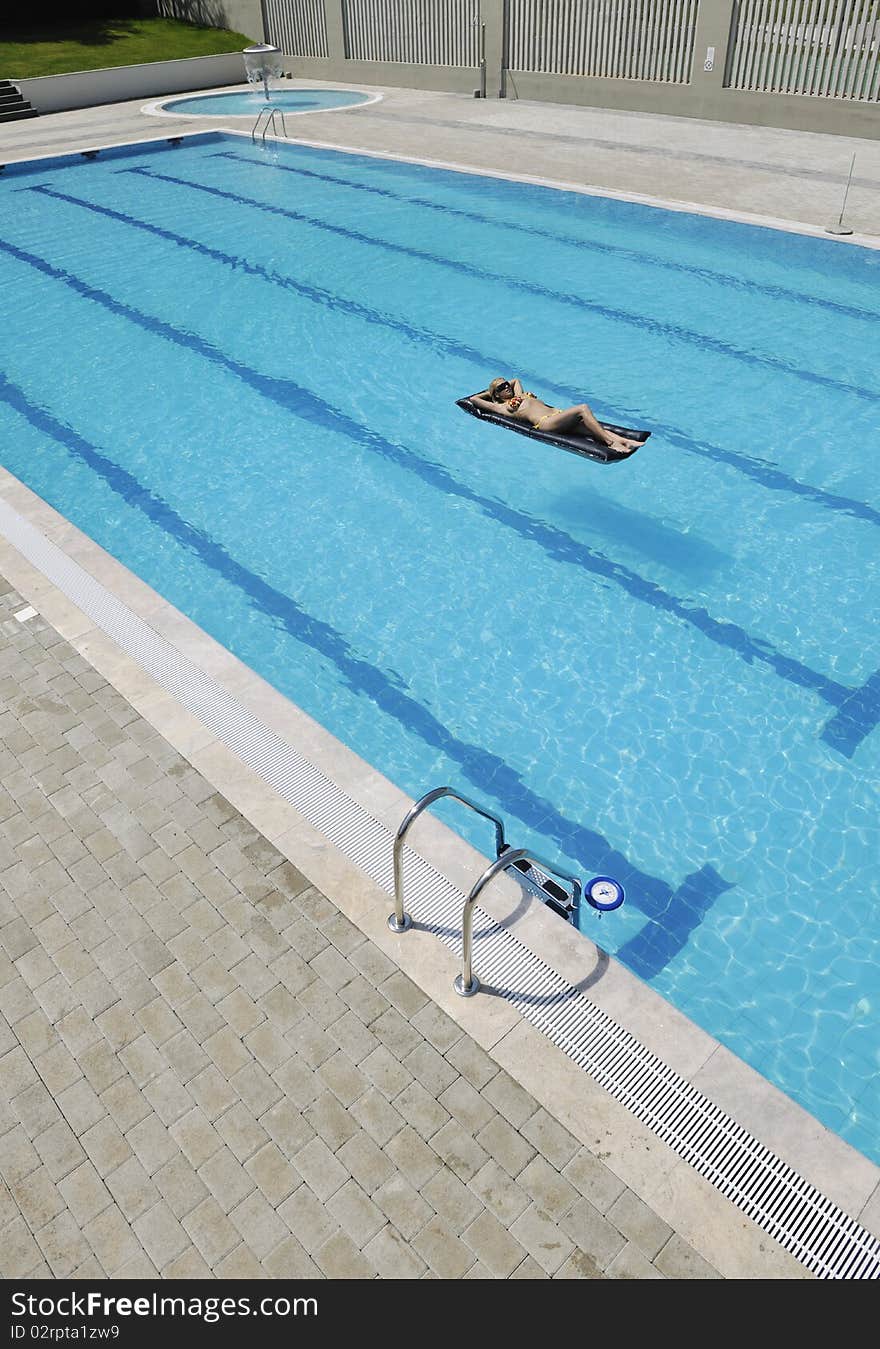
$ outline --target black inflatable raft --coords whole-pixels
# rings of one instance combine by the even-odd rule
[[[636,449],[622,454],[590,436],[583,434],[564,434],[545,432],[503,414],[485,411],[471,401],[472,395],[456,400],[458,406],[470,415],[513,431],[556,446],[600,463],[612,463],[631,458]],[[599,423],[609,431],[644,444],[650,435],[649,431],[628,429],[604,422]]]

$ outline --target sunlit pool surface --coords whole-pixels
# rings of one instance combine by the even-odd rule
[[[669,1000],[857,1148],[880,1162],[878,1081],[877,584],[880,254],[848,244],[377,158],[214,135],[165,146],[7,169],[0,259],[6,324],[0,406],[4,465],[414,798],[446,782],[505,817],[510,840],[585,876],[614,875],[627,887],[626,906],[601,920],[587,909],[584,929]],[[586,398],[601,417],[653,431],[648,445],[626,462],[604,467],[464,416],[454,401],[510,373],[558,407]],[[488,853],[489,826],[448,805],[442,816]]]

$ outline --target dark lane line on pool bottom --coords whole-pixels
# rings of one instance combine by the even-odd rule
[[[761,354],[724,342],[705,333],[593,302],[580,296],[552,290],[539,284],[493,272],[470,263],[406,245],[386,240],[291,209],[275,207],[275,211],[289,219],[341,237],[445,268],[474,279],[499,285],[582,311],[587,310],[615,323],[626,325],[754,366],[770,368],[811,384],[834,389],[871,402],[880,402],[880,389],[873,390],[796,366],[779,358]],[[163,178],[189,188],[205,187],[201,184],[144,168],[131,168],[120,171],[152,178]],[[208,189],[247,205],[260,206],[259,202],[217,189]]]
[[[763,283],[626,247],[622,245],[564,234],[551,230],[477,212],[367,183],[355,182],[341,176],[306,168],[299,164],[268,163],[255,148],[254,153],[224,150],[211,152],[209,158],[220,158],[277,170],[340,186],[392,201],[413,205],[472,222],[547,240],[583,250],[621,258],[638,264],[688,275],[728,288],[746,291],[822,309],[841,316],[876,323],[880,318],[880,313],[820,297],[816,297],[772,283]],[[493,175],[490,182],[504,182],[513,187],[525,186],[513,180],[499,180]],[[541,191],[565,192],[565,189],[542,188],[533,184]],[[480,176],[456,174],[458,178]],[[595,200],[589,196],[581,200]]]
[[[857,499],[841,496],[795,479],[764,459],[732,451],[694,438],[680,428],[652,419],[653,431],[678,447],[702,457],[725,463],[771,490],[788,492],[816,502],[822,506],[880,526],[880,511]],[[435,347],[473,360],[483,369],[503,368],[509,363],[469,347],[455,339],[414,327],[403,320],[380,314],[355,301],[332,296],[287,276],[282,282],[311,299],[326,295],[330,302],[369,321],[384,324]],[[137,174],[240,204],[273,215],[287,217],[292,214],[285,208],[192,180],[138,167],[122,169],[116,172]],[[522,371],[528,382],[542,385],[568,405],[581,401],[584,392],[547,378],[543,373]],[[45,194],[58,196],[92,209],[110,214],[111,210],[85,200],[67,196],[43,184]],[[160,233],[162,229],[118,211],[118,218]],[[208,250],[208,246],[168,232],[168,236],[199,250]],[[224,260],[245,267],[254,265],[238,255],[224,254]],[[628,412],[624,409],[617,414],[625,420]]]
[[[223,581],[241,591],[263,614],[280,623],[291,637],[334,665],[351,692],[362,694],[404,729],[457,764],[466,780],[536,833],[553,839],[566,856],[578,859],[583,867],[615,875],[627,889],[629,900],[655,924],[663,927],[666,946],[654,942],[655,954],[665,948],[670,956],[680,949],[719,895],[733,887],[708,863],[684,878],[677,890],[660,878],[641,871],[599,833],[566,818],[553,804],[529,788],[510,765],[490,751],[459,739],[407,690],[405,684],[357,654],[339,631],[306,610],[235,559],[216,540],[182,518],[170,504],[74,430],[31,401],[23,390],[0,374],[0,399],[40,432],[63,447],[99,477],[126,505],[140,512]]]
[[[433,487],[476,506],[482,514],[541,547],[549,557],[614,582],[634,598],[684,621],[710,640],[736,654],[749,664],[757,659],[789,683],[811,690],[837,709],[850,699],[854,690],[775,650],[771,645],[753,637],[736,624],[712,618],[705,609],[687,606],[681,599],[587,545],[580,544],[564,532],[497,499],[487,499],[453,477],[447,470],[422,458],[405,446],[389,441],[288,378],[265,375],[228,356],[206,339],[141,311],[63,269],[6,241],[0,241],[0,249],[71,287],[79,293],[150,332],[198,354],[225,369],[282,408],[322,428],[338,431],[350,440],[412,472]]]

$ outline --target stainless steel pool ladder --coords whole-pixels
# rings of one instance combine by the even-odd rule
[[[395,910],[387,920],[391,931],[402,933],[412,927],[412,920],[405,910],[403,896],[402,858],[404,840],[412,824],[424,810],[441,798],[452,797],[495,825],[496,859],[483,872],[471,889],[465,901],[462,917],[462,941],[463,945],[462,972],[454,981],[455,992],[465,997],[473,996],[481,987],[472,969],[473,909],[477,898],[496,875],[514,866],[527,881],[527,872],[533,867],[540,869],[538,873],[547,872],[569,883],[572,887],[564,909],[558,907],[557,912],[574,913],[581,900],[581,883],[579,879],[536,856],[526,849],[511,849],[505,838],[505,826],[501,819],[453,789],[444,786],[430,791],[413,805],[398,828],[393,845],[393,865]],[[529,888],[537,890],[541,887],[533,879]]]
[[[270,132],[274,135],[278,135],[276,116],[280,116],[281,134],[287,139],[286,123],[283,109],[279,105],[267,104],[260,110],[252,131],[252,141],[255,141],[259,133],[261,141],[265,141],[266,137]]]

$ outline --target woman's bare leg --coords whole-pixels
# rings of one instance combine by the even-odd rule
[[[619,452],[627,452],[639,447],[640,442],[622,437],[602,427],[587,404],[582,404],[556,413],[543,419],[541,429],[553,433],[564,433],[575,430],[584,429],[594,438]]]

